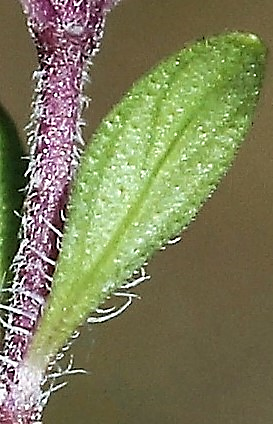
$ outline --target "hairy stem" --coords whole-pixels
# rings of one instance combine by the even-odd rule
[[[40,385],[44,370],[37,373],[24,369],[22,363],[49,294],[56,261],[59,253],[69,194],[72,180],[78,165],[82,145],[80,117],[84,103],[82,92],[88,62],[98,49],[103,30],[106,13],[115,2],[107,0],[20,0],[27,15],[29,28],[37,47],[39,63],[39,69],[35,74],[37,79],[36,98],[33,105],[32,128],[29,136],[30,150],[29,181],[24,206],[24,213],[22,223],[22,242],[13,263],[14,275],[11,300],[5,325],[6,329],[1,359],[0,413],[0,421],[6,423],[30,423],[39,422],[41,397]]]

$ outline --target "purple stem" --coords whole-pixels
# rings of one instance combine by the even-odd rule
[[[37,79],[36,99],[34,103],[33,122],[33,130],[29,135],[30,149],[29,182],[24,207],[24,214],[22,222],[22,240],[13,264],[14,278],[2,354],[0,358],[1,371],[0,390],[0,422],[8,424],[38,422],[40,414],[40,394],[33,394],[31,388],[28,396],[20,366],[27,352],[29,345],[51,289],[52,278],[55,268],[55,263],[59,253],[68,199],[72,182],[79,160],[82,144],[80,125],[80,118],[84,102],[82,91],[87,65],[91,58],[98,49],[102,33],[106,14],[117,1],[103,0],[20,0],[27,15],[29,28],[38,49],[39,69],[36,73]]]

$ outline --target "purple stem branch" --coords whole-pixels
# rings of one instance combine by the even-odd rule
[[[14,278],[4,341],[3,350],[0,360],[1,371],[0,388],[0,422],[6,424],[39,422],[41,411],[41,391],[39,387],[44,369],[39,377],[26,375],[22,371],[22,364],[50,291],[56,261],[59,253],[67,205],[72,182],[79,160],[82,144],[80,125],[80,118],[84,101],[82,90],[88,62],[98,49],[103,30],[106,13],[117,2],[108,0],[20,0],[28,19],[28,25],[38,50],[39,69],[36,73],[37,85],[32,120],[33,129],[29,136],[30,148],[29,182],[26,195],[22,225],[22,239],[19,250],[13,262]]]

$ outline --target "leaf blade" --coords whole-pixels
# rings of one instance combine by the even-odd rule
[[[43,317],[31,353],[32,357],[54,354],[76,326],[83,322],[90,309],[94,310],[99,304],[150,257],[154,251],[188,225],[228,168],[251,122],[264,70],[265,48],[258,38],[252,34],[232,33],[199,42],[167,60],[137,84],[105,120],[87,151],[81,167],[71,204],[69,222],[48,308]]]
[[[20,212],[23,200],[23,193],[18,191],[25,186],[24,172],[26,168],[21,159],[23,155],[23,147],[14,124],[4,108],[0,104],[0,200],[0,226],[1,276],[7,273],[13,257],[18,246],[18,231],[20,222],[14,211]],[[3,282],[3,278],[1,278],[1,285]]]

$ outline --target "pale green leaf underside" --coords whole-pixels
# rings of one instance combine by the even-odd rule
[[[257,36],[240,33],[231,33],[198,42],[167,60],[134,86],[129,93],[103,122],[84,156],[76,183],[70,207],[70,214],[50,301],[34,340],[31,356],[55,354],[74,329],[114,290],[119,286],[159,248],[188,225],[229,167],[236,151],[251,123],[264,68],[265,50]]]

